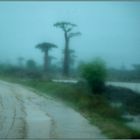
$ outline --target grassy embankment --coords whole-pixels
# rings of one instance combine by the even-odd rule
[[[18,82],[27,86],[31,87],[35,89],[40,92],[36,92],[45,95],[50,95],[54,97],[56,97],[60,99],[77,110],[82,114],[89,119],[92,124],[96,125],[100,128],[102,132],[110,138],[124,138],[122,139],[131,138],[140,138],[140,132],[137,131],[132,129],[125,125],[125,121],[121,116],[121,111],[120,111],[116,108],[111,107],[105,97],[101,95],[94,95],[90,94],[90,91],[88,87],[84,84],[72,84],[56,83],[38,80],[20,80],[15,78],[13,79],[10,78],[6,79],[5,77],[5,80],[9,80]]]

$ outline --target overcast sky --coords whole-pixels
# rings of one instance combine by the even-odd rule
[[[64,46],[64,39],[62,30],[58,28],[53,27],[53,23],[60,21],[68,21],[79,25],[73,30],[82,32],[81,36],[73,38],[71,41],[70,47],[76,51],[77,61],[84,60],[90,60],[96,57],[102,57],[106,61],[109,66],[120,67],[124,63],[126,67],[130,67],[132,63],[133,64],[140,63],[140,2],[86,2],[61,2],[0,2],[0,62],[7,61],[14,63],[20,55],[26,59],[33,59],[41,64],[42,60],[42,55],[41,51],[35,48],[35,45],[42,42],[50,42],[54,43],[58,45],[58,49],[52,50],[51,54],[58,58],[57,61],[61,60],[62,54],[62,50]]]

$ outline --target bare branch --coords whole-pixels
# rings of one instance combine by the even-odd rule
[[[74,33],[70,33],[68,37],[70,38],[81,35],[81,33],[80,32],[76,32]]]

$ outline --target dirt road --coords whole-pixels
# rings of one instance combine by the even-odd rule
[[[38,95],[33,92],[33,91],[26,88],[17,84],[8,83],[3,81],[0,81],[0,137],[1,139],[5,139],[10,138],[10,139],[27,138],[25,139],[32,138],[106,138],[100,131],[97,127],[90,124],[89,123],[86,119],[77,112],[59,101],[50,97],[45,98]]]

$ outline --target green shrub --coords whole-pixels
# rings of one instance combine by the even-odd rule
[[[82,77],[88,82],[88,84],[90,87],[93,93],[97,93],[99,94],[103,92],[105,88],[106,71],[106,66],[103,60],[99,59],[95,59],[93,62],[85,63],[87,64],[82,64],[80,67]]]

